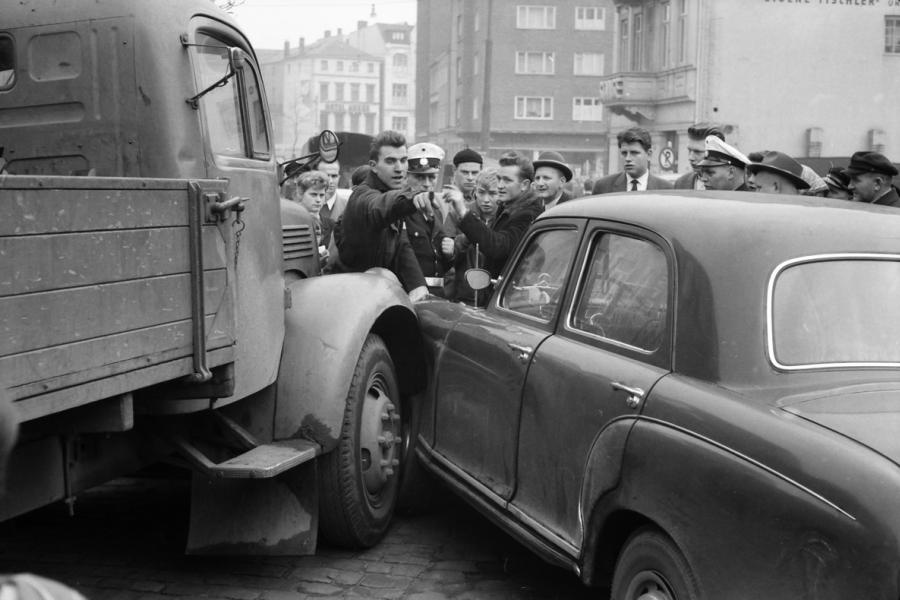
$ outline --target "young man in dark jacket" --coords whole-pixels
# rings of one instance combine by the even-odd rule
[[[373,267],[387,268],[395,273],[413,301],[423,298],[427,293],[426,281],[403,227],[403,219],[419,210],[428,213],[433,212],[427,192],[415,194],[407,184],[408,156],[405,136],[395,131],[384,131],[375,138],[372,144],[369,163],[371,170],[365,181],[354,189],[334,234],[339,256],[329,265],[329,272],[361,272]]]

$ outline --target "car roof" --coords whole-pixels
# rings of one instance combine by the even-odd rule
[[[791,197],[742,192],[667,192],[655,193],[627,193],[593,196],[567,202],[543,213],[537,222],[546,222],[554,217],[600,219],[650,230],[665,239],[677,262],[677,303],[673,370],[732,388],[775,384],[780,375],[766,357],[766,291],[773,270],[785,261],[804,256],[841,253],[886,253],[900,255],[900,210],[847,201],[798,196]]]

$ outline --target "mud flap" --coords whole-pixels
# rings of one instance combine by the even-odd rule
[[[186,553],[196,555],[309,555],[315,552],[317,541],[318,519],[318,503],[316,461],[312,460],[271,479],[211,479],[195,472],[192,479],[191,518]]]

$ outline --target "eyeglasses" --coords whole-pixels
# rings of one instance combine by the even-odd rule
[[[485,188],[479,187],[475,189],[477,194],[483,195],[487,195],[493,197],[499,196],[499,190],[495,189],[491,190]]]

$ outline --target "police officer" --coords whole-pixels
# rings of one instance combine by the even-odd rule
[[[750,191],[745,182],[745,171],[750,159],[738,150],[714,135],[709,135],[705,141],[705,157],[696,162],[694,166],[698,176],[703,185],[703,189],[729,191]]]
[[[408,150],[408,186],[413,194],[428,192],[432,207],[432,212],[418,211],[405,217],[404,224],[409,242],[412,247],[430,292],[436,295],[443,295],[444,275],[451,265],[452,254],[448,255],[442,251],[442,245],[445,235],[442,223],[442,208],[439,201],[440,193],[435,199],[435,190],[445,153],[439,146],[425,141],[410,146]]]
[[[852,155],[849,166],[842,172],[850,178],[848,188],[853,196],[853,200],[863,202],[900,208],[900,197],[892,183],[892,178],[898,174],[898,169],[883,155],[877,152],[869,151],[859,151]]]

